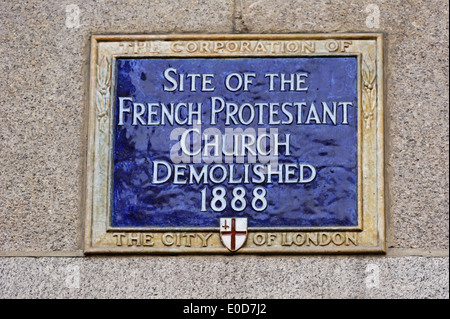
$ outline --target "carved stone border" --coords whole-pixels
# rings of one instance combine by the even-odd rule
[[[115,60],[119,57],[230,57],[234,56],[255,57],[269,56],[277,57],[344,56],[357,56],[359,61],[358,80],[358,200],[359,225],[355,228],[342,227],[314,228],[266,228],[250,229],[246,245],[236,253],[376,253],[385,252],[384,157],[383,58],[383,38],[381,34],[311,34],[253,35],[123,35],[93,36],[91,42],[88,152],[86,170],[85,253],[229,253],[220,240],[219,229],[172,228],[162,229],[139,228],[118,230],[109,227],[109,220],[111,199],[112,155],[113,136],[112,103],[116,91],[113,85]]]

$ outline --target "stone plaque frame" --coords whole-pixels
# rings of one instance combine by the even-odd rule
[[[231,252],[221,243],[219,228],[114,228],[110,226],[113,129],[112,108],[114,96],[115,60],[121,57],[299,57],[332,56],[356,56],[358,61],[358,227],[318,227],[248,228],[247,242],[236,254],[269,253],[281,254],[314,253],[385,253],[384,151],[383,36],[379,34],[309,34],[263,35],[107,35],[91,36],[90,79],[88,109],[89,116],[86,173],[85,212],[85,253],[143,253],[147,254],[212,253],[226,254]]]

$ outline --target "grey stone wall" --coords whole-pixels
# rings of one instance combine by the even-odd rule
[[[364,298],[449,298],[448,249],[449,245],[449,106],[448,1],[356,0],[164,0],[142,1],[132,0],[64,1],[4,0],[0,2],[0,160],[0,298],[31,297],[143,297],[156,298],[175,297],[284,298],[333,297]],[[306,32],[383,32],[386,39],[386,117],[387,219],[388,251],[386,256],[258,256],[84,257],[82,252],[83,224],[82,196],[86,132],[86,110],[90,35],[94,34],[179,33],[302,33]],[[379,8],[379,19],[373,18]]]

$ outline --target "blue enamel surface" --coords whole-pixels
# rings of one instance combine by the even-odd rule
[[[248,217],[249,227],[340,226],[357,226],[357,57],[319,57],[315,58],[256,58],[222,59],[205,58],[187,59],[117,59],[115,111],[112,226],[119,227],[137,226],[144,227],[219,227],[219,217]],[[201,191],[206,185],[176,185],[169,183],[152,185],[152,160],[164,160],[170,162],[170,149],[176,142],[169,139],[170,132],[177,126],[132,126],[129,117],[124,126],[117,126],[119,97],[132,97],[135,102],[204,102],[202,131],[209,127],[209,108],[211,96],[223,97],[228,102],[299,102],[316,103],[338,101],[353,102],[354,107],[349,107],[349,125],[277,125],[280,135],[291,133],[291,156],[280,156],[279,163],[307,163],[317,167],[317,177],[313,182],[306,184],[262,184],[267,189],[268,209],[262,212],[255,212],[249,206],[242,212],[236,212],[229,208],[223,212],[217,213],[208,208],[208,212],[200,212],[201,202]],[[169,67],[175,68],[181,73],[215,73],[215,92],[163,92],[163,72]],[[268,82],[263,73],[291,73],[308,72],[308,92],[268,92]],[[249,92],[228,92],[223,84],[226,74],[252,72],[259,74]],[[224,122],[219,119],[215,127],[224,132]],[[243,184],[249,195],[256,185]],[[235,185],[223,184],[230,194]],[[274,126],[265,125],[254,128]],[[317,109],[322,118],[321,109]]]

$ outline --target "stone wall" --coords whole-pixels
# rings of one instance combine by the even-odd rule
[[[8,0],[0,2],[0,111],[0,298],[23,297],[71,297],[230,298],[369,297],[449,298],[449,268],[448,264],[449,234],[449,60],[448,47],[449,3],[443,0],[414,1],[388,0],[288,0],[161,0],[145,1],[129,0],[67,1]],[[134,256],[84,257],[82,249],[84,216],[82,200],[87,133],[86,123],[87,111],[89,47],[91,34],[266,33],[308,33],[312,32],[383,32],[386,43],[386,128],[387,254],[380,256]]]

